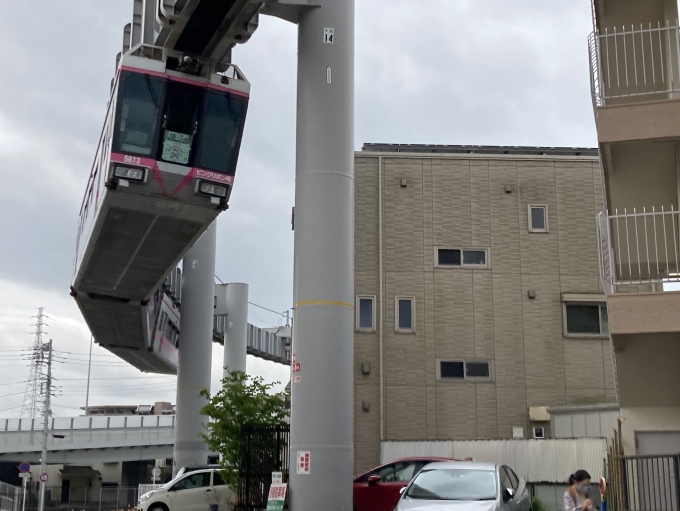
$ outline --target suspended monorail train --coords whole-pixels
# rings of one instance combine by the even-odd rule
[[[159,325],[151,322],[150,308],[165,303],[159,289],[165,278],[221,211],[226,210],[233,185],[248,104],[250,84],[236,66],[207,60],[148,45],[138,45],[120,59],[102,132],[81,208],[71,291],[97,343],[144,371],[175,373],[177,360],[161,355],[154,342],[154,333]]]

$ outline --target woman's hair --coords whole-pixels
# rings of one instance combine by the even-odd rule
[[[569,484],[570,486],[574,484],[575,482],[578,483],[591,478],[590,474],[586,471],[582,469],[577,471],[569,477]]]

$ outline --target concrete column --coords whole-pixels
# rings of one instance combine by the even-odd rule
[[[142,18],[142,42],[145,44],[153,44],[156,38],[155,27],[155,18],[156,0],[145,0]]]
[[[293,352],[300,365],[299,381],[292,383],[290,503],[292,511],[352,511],[353,441],[353,425],[354,181],[353,161],[354,155],[354,0],[318,0],[320,6],[301,13],[299,18],[295,226],[295,265],[294,285],[295,319]],[[309,471],[298,469],[298,457],[309,455]]]
[[[248,304],[249,289],[248,284],[238,283],[229,283],[226,288],[226,296],[227,318],[225,330],[223,367],[225,368],[223,374],[225,378],[230,371],[239,371],[246,372],[247,346]]]
[[[173,455],[176,469],[191,464],[207,464],[208,448],[199,435],[205,431],[206,418],[199,413],[201,409],[208,401],[198,396],[201,389],[210,389],[211,377],[212,336],[214,301],[214,285],[216,242],[216,221],[212,224],[185,256],[183,263],[182,301],[178,361],[178,366],[175,438]]]

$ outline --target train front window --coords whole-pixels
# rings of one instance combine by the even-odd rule
[[[237,155],[246,107],[245,99],[229,94],[211,91],[207,95],[207,103],[202,124],[201,147],[196,166],[205,169],[233,174],[235,170],[234,165]]]
[[[196,133],[198,124],[197,120],[203,94],[202,88],[170,81],[167,88],[166,109],[164,114],[161,159],[165,161],[184,165],[188,164],[191,156],[194,137]]]
[[[124,81],[122,89],[122,99],[120,103],[118,130],[115,138],[114,147],[122,152],[130,153],[145,156],[150,156],[154,149],[154,142],[158,117],[159,102],[161,97],[162,81],[147,75],[126,73],[120,78]]]

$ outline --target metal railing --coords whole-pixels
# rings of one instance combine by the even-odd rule
[[[49,430],[76,430],[99,429],[143,428],[174,427],[175,415],[158,415],[96,416],[66,417],[50,418]],[[21,419],[0,419],[0,432],[43,431],[44,418],[23,418]]]
[[[116,511],[130,509],[136,506],[140,495],[137,487],[104,487],[97,489],[83,488],[73,488],[62,486],[45,486],[45,511],[71,510],[88,511]],[[38,507],[40,488],[39,483],[32,483],[27,490],[26,511],[37,511]]]
[[[140,484],[138,490],[138,492],[140,496],[157,489],[162,487],[164,485],[162,484]]]
[[[629,511],[680,511],[680,455],[659,455],[655,456],[623,456],[615,458],[610,469],[610,473],[616,473],[616,492],[620,501],[621,509]]]
[[[662,207],[659,212],[653,207],[650,212],[644,207],[641,212],[635,208],[631,211],[624,209],[622,213],[617,210],[611,216],[604,211],[598,214],[597,221],[600,274],[604,289],[609,294],[620,291],[620,286],[650,285],[650,291],[662,291],[664,283],[680,282],[680,212],[671,207],[669,212]]]
[[[18,511],[22,493],[22,489],[19,487],[0,482],[0,511]]]
[[[648,96],[645,100],[666,99],[670,93],[680,92],[680,33],[677,20],[674,25],[666,21],[665,25],[660,23],[607,29],[603,32],[597,30],[589,36],[588,41],[590,55],[591,87],[595,106],[624,103],[627,98],[638,98]]]

